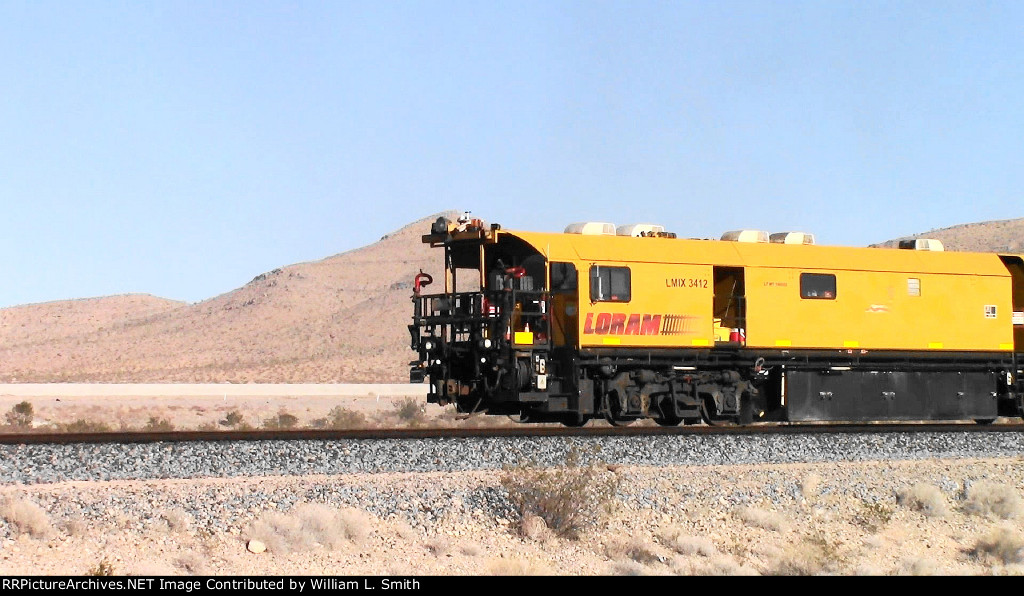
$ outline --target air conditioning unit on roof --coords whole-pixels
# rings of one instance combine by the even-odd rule
[[[815,244],[814,236],[815,235],[803,232],[779,232],[770,235],[770,243],[793,244],[800,244],[811,245]]]
[[[730,241],[754,243],[769,243],[769,234],[767,231],[753,230],[737,230],[724,233],[721,238],[722,241]]]
[[[596,235],[615,235],[616,231],[615,225],[611,223],[601,222],[580,222],[570,224],[565,228],[564,233],[571,234]]]
[[[941,241],[936,239],[920,238],[915,239],[900,240],[898,245],[900,249],[918,250],[925,251],[944,251],[944,247]]]

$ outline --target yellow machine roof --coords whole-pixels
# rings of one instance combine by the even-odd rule
[[[1009,273],[996,253],[938,252],[912,250],[812,245],[801,245],[641,237],[525,232],[502,230],[498,233],[517,237],[531,245],[551,261],[623,262],[643,262],[673,264],[712,264],[720,266],[801,269],[844,270],[958,274],[1008,277]]]

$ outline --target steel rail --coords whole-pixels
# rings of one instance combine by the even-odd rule
[[[857,433],[969,432],[974,433],[1007,433],[1024,432],[1024,424],[923,423],[863,424],[770,424],[743,426],[707,426],[701,425],[673,427],[587,427],[581,428],[524,426],[492,428],[424,428],[335,430],[317,429],[133,432],[53,433],[49,432],[19,433],[0,433],[0,444],[14,445],[49,444],[119,444],[170,442],[201,442],[232,441],[237,442],[282,441],[481,438],[556,436],[561,437],[654,436],[722,434],[741,435]]]

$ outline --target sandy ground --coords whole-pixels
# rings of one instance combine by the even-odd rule
[[[202,398],[183,396],[154,397],[148,396],[124,397],[22,397],[0,396],[0,432],[12,432],[19,429],[3,426],[3,414],[10,412],[16,404],[27,401],[33,405],[33,428],[42,430],[81,421],[105,424],[112,429],[144,428],[153,419],[167,421],[175,430],[228,429],[232,427],[225,424],[229,413],[237,413],[244,424],[257,428],[283,413],[297,417],[295,427],[314,427],[336,408],[363,414],[371,425],[404,425],[395,411],[410,398],[384,395],[368,392],[363,396],[299,397],[241,397],[227,396]],[[420,421],[452,417],[451,410],[423,403],[422,397],[415,400],[422,405]]]
[[[870,574],[1019,574],[1023,507],[1019,504],[1024,468],[1017,460],[951,460],[922,462],[663,468],[624,467],[607,472],[620,478],[620,496],[603,524],[572,538],[556,537],[543,525],[524,528],[519,521],[464,507],[459,503],[421,504],[415,500],[384,519],[360,512],[340,526],[322,519],[340,506],[323,505],[320,523],[299,523],[295,507],[280,515],[275,530],[253,531],[254,524],[276,514],[275,502],[241,514],[237,520],[202,526],[168,514],[157,520],[134,519],[117,511],[101,510],[87,518],[67,517],[71,501],[84,505],[116,498],[126,503],[158,498],[166,513],[209,491],[231,494],[273,490],[302,495],[315,486],[366,486],[412,495],[427,487],[455,493],[499,485],[502,472],[447,474],[405,474],[259,478],[239,480],[79,483],[2,488],[0,497],[36,503],[54,503],[44,517],[50,529],[36,537],[26,533],[0,541],[0,574],[86,574],[104,564],[118,574],[276,574],[294,575],[571,574]],[[1019,500],[1002,514],[975,508],[979,496],[961,498],[987,479],[1009,488]],[[897,499],[898,492],[933,487],[932,497]],[[273,547],[264,553],[251,553],[246,547],[255,535]]]

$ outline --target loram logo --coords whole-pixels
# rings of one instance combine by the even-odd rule
[[[610,335],[676,335],[696,333],[696,322],[699,317],[684,315],[663,314],[623,313],[586,313],[583,334]]]

